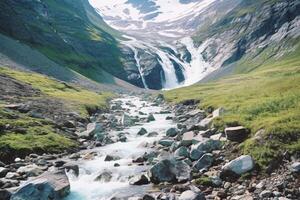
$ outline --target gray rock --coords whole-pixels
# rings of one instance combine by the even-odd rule
[[[300,162],[296,162],[292,164],[291,167],[291,171],[295,173],[300,173]]]
[[[101,133],[103,130],[103,129],[100,123],[95,122],[93,123],[89,123],[87,126],[87,127],[86,131],[79,133],[77,133],[78,136],[82,138],[90,138],[97,134]]]
[[[6,175],[9,171],[9,169],[2,167],[0,167],[0,178],[2,178],[6,176]]]
[[[191,190],[188,190],[184,192],[180,195],[179,200],[204,200],[206,199],[204,195],[205,194],[203,194],[200,192],[195,192]]]
[[[225,130],[226,138],[231,141],[240,142],[244,141],[247,137],[249,133],[249,132],[246,128],[242,126],[237,126],[239,127],[231,127],[225,128]]]
[[[154,115],[153,114],[149,114],[147,118],[147,122],[155,121]]]
[[[272,195],[273,195],[271,191],[267,190],[262,191],[259,195],[259,197],[263,199],[272,197]]]
[[[191,148],[190,156],[192,160],[197,160],[206,153],[210,153],[215,150],[219,150],[222,146],[222,145],[221,141],[217,140],[214,140],[211,139],[204,141],[194,145]]]
[[[79,166],[75,164],[69,163],[67,163],[63,165],[63,167],[67,172],[72,171],[77,178],[79,175]]]
[[[109,170],[105,170],[95,178],[94,181],[101,182],[110,182],[112,178],[112,172],[108,171]]]
[[[34,165],[29,165],[22,167],[20,167],[17,171],[17,173],[21,174],[25,174],[28,177],[32,177],[41,175],[43,172],[43,168],[36,166],[38,165],[32,164]]]
[[[159,135],[157,132],[151,132],[147,134],[147,137],[155,137]]]
[[[0,200],[10,200],[11,195],[11,191],[10,193],[9,191],[4,189],[0,189]]]
[[[121,120],[121,124],[126,127],[131,126],[135,125],[134,124],[134,122],[129,115],[125,114],[124,113]]]
[[[144,128],[141,128],[137,134],[138,135],[140,135],[141,136],[146,134],[147,132],[148,131]]]
[[[7,179],[14,179],[20,176],[18,173],[12,172],[8,172],[5,177]]]
[[[162,139],[161,141],[160,139],[158,143],[163,146],[166,147],[170,147],[174,142],[174,140]]]
[[[149,175],[151,182],[152,182],[156,184],[163,182],[169,182],[173,183],[186,181],[191,179],[191,170],[190,166],[183,161],[179,161],[172,159],[164,159],[166,160],[162,160],[150,168]]]
[[[107,155],[104,160],[104,161],[108,161],[109,162],[110,161],[114,161],[122,159],[118,156],[115,156]]]
[[[170,137],[174,137],[177,136],[178,132],[179,131],[175,128],[169,128],[166,132],[166,136]]]
[[[197,170],[202,170],[202,169],[210,167],[212,164],[214,159],[212,154],[208,153],[206,154],[205,154],[197,161],[193,167]]]
[[[227,171],[231,171],[235,173],[236,174],[240,175],[252,170],[254,167],[254,162],[251,156],[247,155],[243,155],[235,159],[223,166],[222,171],[222,172]]]
[[[135,176],[131,179],[130,179],[129,183],[132,185],[145,185],[150,183],[150,181],[148,177],[144,174]]]
[[[188,158],[190,154],[189,153],[189,149],[187,147],[183,146],[181,147],[179,147],[174,153],[175,156],[177,157],[181,157]]]
[[[153,195],[147,194],[143,196],[142,200],[155,200],[155,197],[151,196]]]
[[[70,192],[70,184],[68,178],[64,172],[45,172],[45,173],[21,186],[16,192],[12,194],[11,199],[12,200],[48,200],[50,199],[55,200],[59,200],[67,196]]]

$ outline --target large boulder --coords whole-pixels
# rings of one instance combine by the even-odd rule
[[[149,114],[147,118],[147,122],[155,121],[155,118],[153,114],[151,114],[153,113]]]
[[[190,158],[193,160],[197,160],[201,157],[206,153],[210,153],[215,150],[219,150],[222,146],[222,142],[218,140],[207,139],[209,140],[204,141],[194,145],[192,145],[190,154]]]
[[[252,170],[254,167],[254,162],[251,156],[247,155],[243,155],[231,161],[222,167],[221,176],[221,178],[226,178],[227,174],[229,175],[233,173],[237,175],[241,175],[247,172]]]
[[[249,131],[244,127],[242,126],[238,126],[236,127],[231,127],[225,128],[225,133],[228,140],[236,142],[241,142],[245,140],[248,136],[249,135]]]
[[[149,176],[152,183],[158,184],[162,182],[168,182],[175,183],[179,182],[188,181],[191,177],[191,170],[190,166],[183,161],[178,161],[174,159],[164,159],[152,166],[149,172]]]
[[[204,195],[205,194],[203,194],[200,192],[195,192],[191,190],[188,190],[184,192],[180,195],[179,200],[204,200],[206,199]]]
[[[50,200],[48,199],[55,200],[59,200],[67,196],[70,192],[70,184],[68,178],[64,172],[60,171],[58,172],[46,172],[38,177],[26,183],[19,188],[16,192],[12,194],[11,199],[12,200]]]

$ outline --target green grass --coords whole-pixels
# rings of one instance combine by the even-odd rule
[[[278,60],[270,60],[249,73],[230,76],[217,81],[205,84],[200,84],[185,88],[165,92],[166,99],[171,102],[176,103],[189,99],[198,99],[202,102],[198,105],[202,108],[214,107],[212,108],[224,107],[227,113],[221,118],[216,119],[214,123],[220,130],[226,126],[235,125],[242,125],[250,129],[253,135],[260,129],[266,130],[262,139],[258,141],[252,138],[249,139],[240,145],[241,149],[241,153],[250,154],[253,156],[258,164],[264,167],[273,159],[285,151],[289,151],[293,152],[300,151],[300,67],[299,46],[296,51]]]
[[[108,92],[98,93],[84,89],[64,83],[58,81],[42,75],[34,73],[30,73],[13,70],[4,67],[0,68],[0,74],[5,74],[10,76],[15,79],[25,83],[30,84],[34,88],[39,89],[43,93],[51,97],[57,98],[63,100],[69,105],[71,109],[75,109],[77,111],[81,114],[85,116],[88,114],[86,108],[89,107],[97,107],[100,109],[105,109],[107,106],[107,101],[114,96],[113,94]]]
[[[57,153],[70,149],[75,148],[79,145],[74,141],[63,135],[56,133],[54,126],[52,122],[42,119],[31,118],[26,114],[24,114],[14,111],[7,110],[0,106],[0,127],[10,126],[7,130],[0,132],[0,160],[7,162],[13,161],[14,158],[19,157],[23,157],[31,153],[42,153],[46,152],[51,153]]]

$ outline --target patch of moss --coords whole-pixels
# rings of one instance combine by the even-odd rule
[[[211,178],[206,176],[203,176],[195,180],[195,183],[198,185],[200,185],[208,187],[213,186],[213,182]]]

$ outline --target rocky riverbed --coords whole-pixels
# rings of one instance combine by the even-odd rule
[[[299,156],[286,153],[282,159],[281,165],[274,163],[274,167],[263,172],[258,166],[250,155],[242,155],[238,150],[238,145],[248,137],[249,131],[243,127],[227,127],[223,133],[213,127],[213,119],[222,115],[226,112],[223,108],[212,110],[200,110],[197,106],[199,102],[190,100],[177,105],[169,105],[164,102],[163,96],[154,97],[147,94],[139,97],[126,95],[111,101],[109,112],[95,114],[90,119],[85,130],[76,131],[78,140],[81,144],[81,150],[72,154],[68,153],[52,155],[40,155],[32,154],[23,159],[17,158],[9,165],[0,162],[0,200],[10,199],[15,200],[42,200],[46,199],[87,200],[119,200],[124,199],[139,200],[187,200],[210,199],[299,199],[300,193],[300,169]]]

